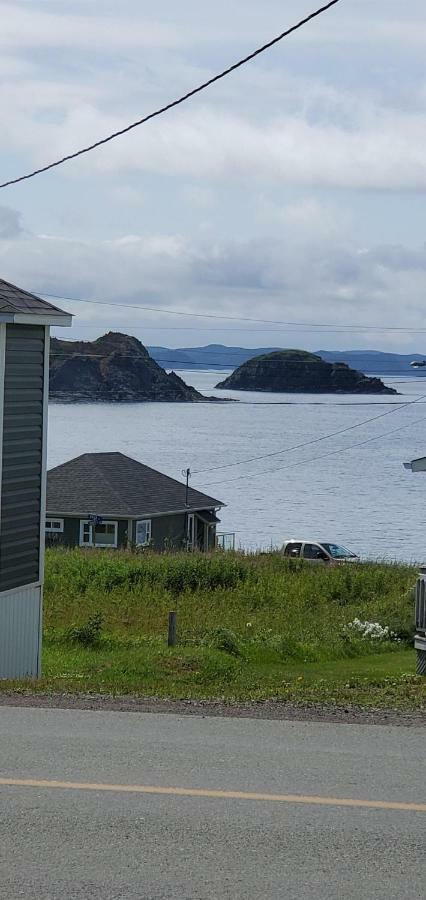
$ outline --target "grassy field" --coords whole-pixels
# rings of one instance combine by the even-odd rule
[[[426,705],[426,680],[415,677],[415,655],[412,649],[414,568],[401,565],[364,564],[329,568],[285,560],[277,554],[256,555],[140,554],[121,552],[48,550],[46,557],[43,678],[34,689],[188,698],[225,698],[231,700],[278,698],[304,703],[315,702],[353,706],[420,708]],[[167,649],[167,619],[169,610],[177,610],[179,646]],[[28,689],[28,684],[2,683],[2,689]],[[382,626],[372,629],[355,621]]]

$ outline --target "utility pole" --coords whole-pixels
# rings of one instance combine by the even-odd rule
[[[168,620],[168,647],[174,647],[177,643],[177,610],[169,611]],[[185,510],[189,509],[189,481],[191,474],[190,467],[182,470],[182,474],[185,478]],[[189,539],[188,530],[189,520],[187,511],[186,510],[185,515],[184,533],[186,549],[188,549]]]
[[[188,508],[189,483],[189,481],[191,474],[190,468],[189,468],[182,470],[182,474],[186,477],[186,484],[185,503],[185,507]]]

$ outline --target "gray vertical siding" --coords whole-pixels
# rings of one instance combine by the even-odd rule
[[[3,451],[1,487],[0,574],[0,592],[39,581],[41,486],[43,422],[44,326],[31,326],[7,325],[4,385]]]
[[[41,587],[31,587],[19,589],[6,596],[0,596],[0,678],[14,679],[38,676],[40,667],[39,650],[39,632],[41,609]]]

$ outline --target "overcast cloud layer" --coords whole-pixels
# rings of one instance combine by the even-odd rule
[[[77,316],[72,336],[93,337],[110,327],[136,334],[147,343],[182,345],[213,343],[341,348],[366,346],[421,351],[426,267],[426,154],[426,81],[423,61],[426,26],[423,3],[415,0],[405,7],[393,0],[342,0],[339,5],[264,56],[170,114],[65,167],[0,192],[0,275],[36,292],[172,310],[309,323],[310,327],[274,329],[249,323],[202,321],[157,313],[64,302]],[[314,0],[260,3],[255,0],[218,1],[208,9],[192,0],[179,4],[169,0],[155,6],[141,0],[65,2],[17,0],[1,4],[0,52],[1,180],[21,173],[98,138],[179,95],[313,10]],[[414,329],[399,335],[383,329],[385,325]],[[360,329],[347,334],[341,327],[349,323]],[[330,323],[330,328],[314,330],[313,323]]]

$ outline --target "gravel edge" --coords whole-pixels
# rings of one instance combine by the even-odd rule
[[[308,722],[320,722],[338,724],[351,724],[414,727],[426,726],[426,710],[406,712],[389,709],[364,709],[357,707],[339,707],[325,706],[318,704],[302,705],[276,700],[238,702],[162,699],[151,697],[98,695],[94,694],[62,694],[3,692],[0,696],[0,707],[7,707],[124,712],[170,714],[190,716],[248,718],[271,720]]]

